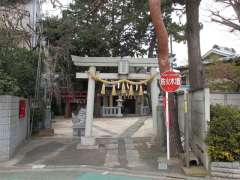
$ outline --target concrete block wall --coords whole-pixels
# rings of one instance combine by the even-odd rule
[[[12,157],[15,152],[16,148],[25,140],[27,136],[29,117],[29,110],[28,105],[26,108],[26,114],[25,118],[21,119],[19,119],[19,102],[20,98],[19,97],[9,96],[0,96],[0,161],[3,161],[8,160]],[[27,104],[27,100],[26,103]]]
[[[210,101],[211,105],[221,104],[222,105],[231,105],[236,107],[240,109],[240,93],[215,93],[211,92],[210,95]],[[184,133],[184,96],[183,94],[179,94],[178,97],[178,117],[180,129],[181,133]]]
[[[194,148],[195,154],[200,157],[206,168],[209,168],[208,160],[207,155],[206,149],[207,147],[204,142],[204,140],[207,134],[208,124],[207,122],[210,121],[210,104],[213,105],[219,104],[224,105],[231,105],[236,107],[240,109],[240,93],[210,93],[208,89],[203,89],[205,90],[194,91],[196,92],[191,92],[189,95],[189,101],[188,105],[189,113],[189,121],[191,122],[190,126],[191,130],[191,135],[190,139],[192,147]],[[184,116],[184,95],[182,94],[178,94],[178,120],[181,134],[185,135],[184,134],[185,121]]]
[[[209,169],[209,160],[207,152],[207,146],[204,141],[206,137],[208,128],[208,122],[210,119],[210,94],[209,89],[205,89],[196,91],[189,93],[188,104],[188,114],[190,125],[189,123],[190,129],[190,145],[192,149],[194,154],[200,159],[206,169]],[[184,95],[179,93],[178,98],[178,118],[181,135],[182,133],[184,136],[185,128],[184,130],[185,125],[184,110]]]
[[[218,104],[225,105],[229,105],[234,106],[240,109],[240,93],[211,93],[210,100],[212,105]]]
[[[181,135],[182,134],[184,134],[184,128],[185,122],[184,117],[185,119],[184,114],[184,96],[183,94],[179,94],[177,98],[178,112],[178,121]]]
[[[190,118],[191,122],[190,124],[191,128],[190,133],[190,143],[195,155],[200,159],[206,169],[209,169],[209,159],[208,154],[207,152],[208,148],[205,142],[206,137],[207,135],[208,127],[208,123],[210,120],[210,92],[208,88],[190,93],[189,99],[190,101],[190,105],[189,109],[190,113]]]

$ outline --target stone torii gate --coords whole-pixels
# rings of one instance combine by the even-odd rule
[[[153,127],[153,131],[154,135],[157,135],[157,108],[160,90],[158,87],[157,80],[161,77],[157,71],[158,63],[157,59],[153,58],[124,58],[118,57],[114,58],[110,57],[84,57],[72,56],[72,58],[74,65],[84,67],[89,67],[89,72],[80,72],[76,73],[76,79],[88,79],[87,107],[86,121],[85,132],[85,136],[81,138],[81,143],[84,145],[95,145],[95,139],[92,135],[92,129],[94,108],[95,86],[95,81],[91,75],[98,75],[101,79],[114,80],[118,80],[124,78],[131,80],[144,80],[149,78],[152,76],[156,75],[154,79],[151,82],[151,101],[152,111]],[[118,73],[101,73],[97,71],[97,67],[118,67]],[[129,69],[133,67],[150,68],[150,72],[146,73],[129,73]]]

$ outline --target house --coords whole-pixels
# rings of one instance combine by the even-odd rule
[[[206,53],[202,56],[202,60],[204,64],[210,64],[214,62],[215,61],[223,61],[225,62],[230,61],[238,57],[237,53],[236,53],[235,49],[226,47],[218,46],[219,45],[214,45],[213,48]]]
[[[0,9],[0,16],[3,18],[0,18],[0,25],[1,35],[5,37],[4,38],[0,38],[1,39],[5,41],[0,43],[8,47],[10,43],[14,43],[15,46],[23,48],[32,48],[36,46],[37,42],[37,38],[38,24],[40,17],[40,9],[41,5],[40,4],[40,0],[30,0],[26,1],[23,1],[20,5],[20,3],[14,5],[8,6],[1,6]]]
[[[240,63],[240,55],[236,53],[235,49],[231,48],[214,45],[209,51],[202,56],[202,61],[205,67],[210,65],[214,63],[215,62],[221,61],[225,63],[231,63],[233,62]],[[179,70],[182,76],[182,84],[185,85],[189,84],[189,81],[188,72],[189,74],[188,67],[189,69],[188,65],[184,65],[186,66],[180,66],[175,69]]]

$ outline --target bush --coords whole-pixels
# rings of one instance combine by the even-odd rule
[[[211,107],[211,120],[209,124],[209,130],[206,141],[209,147],[208,149],[208,153],[211,158],[212,161],[224,161],[228,162],[235,161],[240,161],[240,111],[230,106],[225,106],[217,105]]]

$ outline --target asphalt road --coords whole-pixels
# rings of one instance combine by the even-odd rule
[[[100,170],[92,168],[60,168],[46,169],[42,168],[44,169],[24,169],[0,170],[0,180],[158,180],[156,179],[163,180],[179,180],[186,179],[193,180],[208,179],[206,178],[197,178],[182,176],[176,176],[168,174],[149,174],[142,172],[143,173],[138,172],[122,171]]]
[[[96,172],[89,172],[69,171],[61,171],[56,170],[52,171],[31,171],[11,172],[1,172],[0,175],[0,179],[3,180],[152,180],[156,178],[146,177],[139,177],[126,175],[120,175],[112,174],[108,172],[101,172],[103,173]]]

